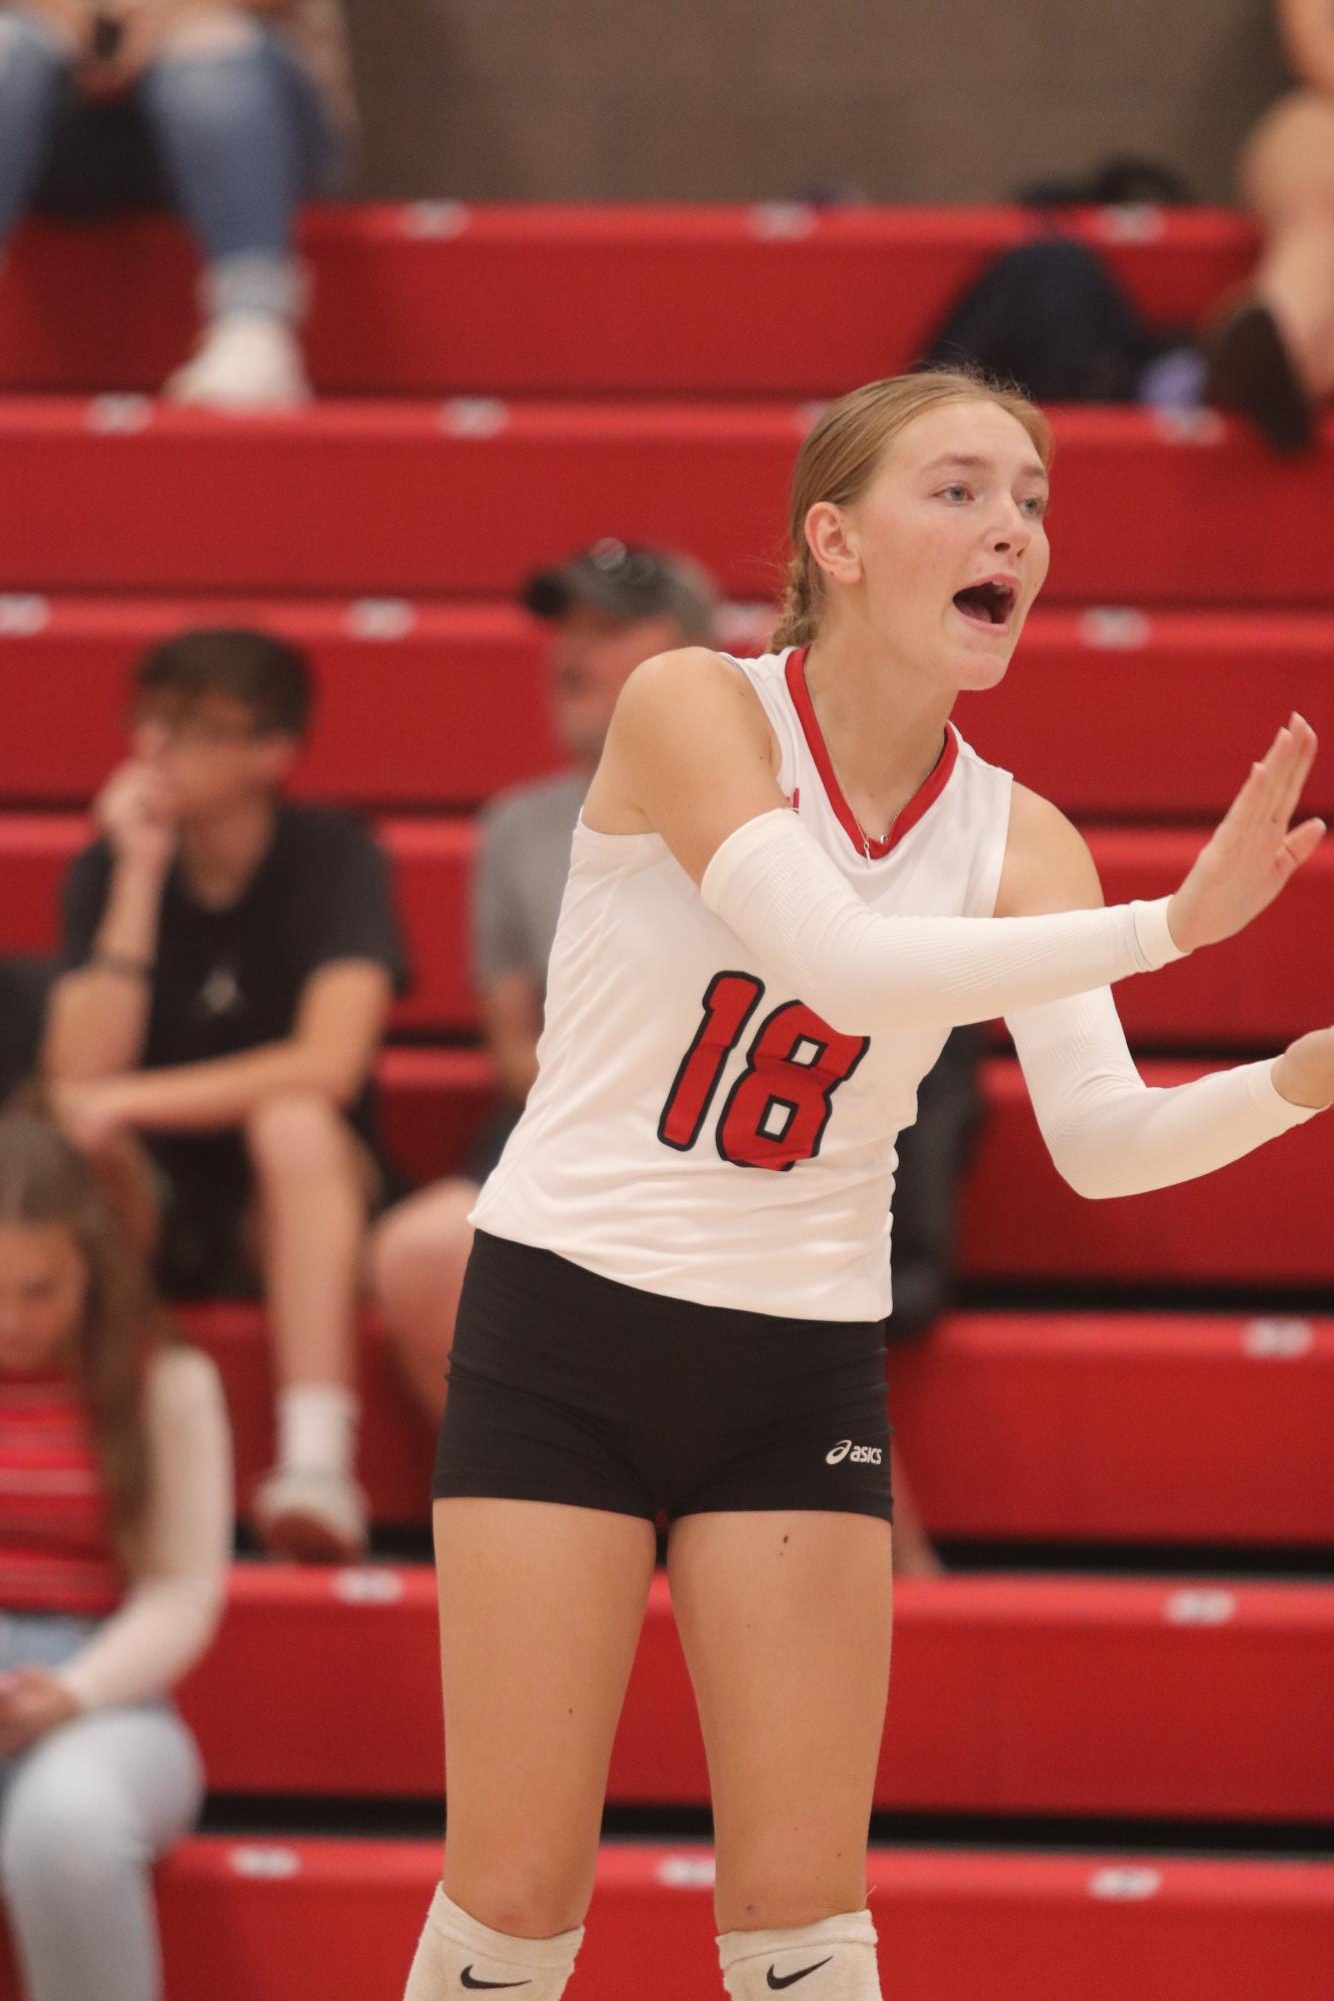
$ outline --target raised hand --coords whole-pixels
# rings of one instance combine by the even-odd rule
[[[1240,931],[1271,903],[1319,844],[1326,830],[1324,821],[1313,817],[1292,828],[1291,821],[1316,754],[1317,739],[1309,724],[1295,712],[1279,731],[1264,760],[1253,765],[1247,780],[1170,903],[1167,922],[1175,940],[1185,951],[1218,942]]]

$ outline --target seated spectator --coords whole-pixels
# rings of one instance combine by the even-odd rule
[[[26,1996],[35,2001],[150,2001],[161,1992],[151,1864],[195,1822],[205,1789],[197,1748],[169,1699],[171,1690],[209,1645],[224,1602],[232,1535],[232,1480],[227,1426],[218,1374],[207,1358],[176,1341],[155,1303],[146,1271],[80,1154],[38,1111],[14,1107],[0,1114],[0,1634],[0,1880]]]
[[[309,394],[296,332],[303,303],[302,274],[293,254],[293,226],[299,200],[336,184],[346,155],[350,102],[339,0],[20,0],[0,0],[0,252],[28,206],[88,219],[119,210],[174,206],[188,222],[203,255],[204,338],[194,358],[170,379],[165,392],[180,401],[235,409],[295,406]]]
[[[1262,231],[1261,263],[1242,293],[1230,301],[1210,332],[1209,400],[1249,417],[1276,449],[1294,453],[1314,444],[1316,407],[1334,393],[1334,11],[1327,0],[1277,0],[1278,23],[1298,87],[1272,107],[1246,142],[1237,175],[1241,197]]]
[[[414,1395],[434,1422],[444,1404],[444,1370],[472,1234],[467,1218],[482,1182],[497,1161],[534,1081],[547,969],[568,869],[573,828],[598,760],[620,689],[639,662],[664,649],[712,641],[717,605],[716,588],[691,560],[608,540],[529,580],[523,603],[549,627],[549,688],[555,731],[570,756],[567,770],[492,800],[483,814],[472,902],[472,973],[499,1087],[500,1105],[462,1174],[421,1191],[385,1216],[372,1239],[372,1283]]]
[[[288,802],[281,792],[307,725],[311,695],[308,667],[296,649],[256,631],[189,631],[150,650],[137,670],[131,760],[112,776],[96,804],[103,835],[74,862],[66,882],[63,967],[51,1004],[44,1063],[69,1129],[109,1167],[148,1155],[152,1172],[137,1175],[141,1211],[149,1205],[162,1285],[176,1298],[244,1293],[262,1275],[279,1383],[277,1466],[254,1497],[255,1524],[272,1551],[295,1558],[351,1560],[365,1549],[365,1501],[353,1478],[355,1314],[367,1214],[386,1192],[369,1080],[392,997],[406,975],[386,856],[352,815]]]
[[[51,968],[44,960],[16,956],[0,958],[0,1106],[33,1071],[37,1062]]]

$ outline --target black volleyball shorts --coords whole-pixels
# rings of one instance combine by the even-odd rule
[[[434,1497],[486,1496],[550,1501],[657,1519],[704,1512],[795,1509],[866,1514],[892,1522],[884,1323],[798,1320],[681,1301],[609,1280],[552,1253],[477,1232],[459,1309],[433,1487]]]

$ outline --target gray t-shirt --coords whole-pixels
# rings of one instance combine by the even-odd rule
[[[589,781],[587,773],[575,770],[503,793],[486,807],[480,817],[481,836],[472,886],[472,977],[479,991],[506,973],[528,974],[542,994],[569,867],[572,835]]]

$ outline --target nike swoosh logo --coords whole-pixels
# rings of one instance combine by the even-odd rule
[[[832,1954],[824,1959],[795,1973],[785,1976],[778,1976],[772,1967],[767,1971],[767,1982],[769,1988],[776,1991],[788,1988],[800,1981],[830,1962]]]
[[[532,1981],[508,1982],[493,1982],[475,1977],[471,1965],[463,1969],[461,1976],[461,1984],[467,1990],[493,1990],[515,1988],[530,1984]]]

